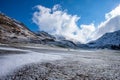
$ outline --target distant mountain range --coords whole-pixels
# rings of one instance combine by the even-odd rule
[[[92,48],[103,48],[116,49],[120,49],[120,30],[117,31],[108,33],[105,33],[103,36],[96,40],[88,43],[88,46]]]
[[[67,40],[63,37],[60,36],[56,37],[47,33],[47,32],[42,31],[36,32],[37,33],[31,31],[22,23],[5,15],[2,13],[0,13],[0,43],[30,43],[45,44],[57,46],[67,48],[103,48],[116,49],[120,49],[120,30],[118,31],[113,32],[109,33],[105,33],[103,36],[98,39],[94,41],[92,41],[86,44],[82,44],[79,42],[75,42],[68,40]]]

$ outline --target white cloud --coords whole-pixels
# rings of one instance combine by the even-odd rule
[[[62,7],[58,4],[57,4],[53,6],[52,10],[55,11],[62,9],[60,8]]]
[[[106,20],[103,22],[101,22],[99,26],[95,27],[93,23],[92,23],[88,25],[83,24],[79,26],[75,23],[79,20],[81,20],[79,19],[81,18],[76,15],[71,15],[69,14],[65,11],[61,10],[61,6],[59,5],[54,5],[52,9],[44,7],[44,6],[39,5],[35,7],[39,10],[37,11],[35,11],[33,15],[33,22],[37,24],[39,26],[40,30],[42,30],[54,35],[58,35],[63,36],[67,39],[70,39],[79,41],[83,43],[85,43],[89,41],[94,40],[98,38],[104,34],[104,33],[109,32],[115,31],[120,29],[120,16],[118,18],[118,15],[120,15],[120,9],[120,5],[114,9],[110,12],[105,14],[105,16]]]
[[[108,13],[105,14],[105,18],[108,19],[110,19],[119,15],[120,15],[120,5],[117,6],[117,7]]]
[[[88,38],[89,37],[87,33],[88,32],[89,32],[89,36],[94,29],[93,26],[93,24],[87,25],[81,25],[81,29],[80,30],[76,23],[76,22],[81,18],[76,15],[71,15],[66,12],[67,11],[62,11],[58,8],[61,8],[60,5],[56,5],[51,9],[44,7],[40,5],[37,6],[36,6],[39,11],[34,12],[33,17],[34,24],[35,23],[39,26],[40,30],[42,30],[47,32],[51,34],[58,35],[60,35],[66,37],[66,39],[72,39],[83,42],[86,42],[86,38]],[[91,27],[92,25],[92,29]]]
[[[117,7],[108,13],[105,14],[106,21],[105,19],[105,21],[100,23],[100,24],[97,28],[95,34],[93,36],[93,40],[94,40],[100,37],[104,34],[108,32],[113,32],[119,30],[120,30],[120,5],[117,6]]]

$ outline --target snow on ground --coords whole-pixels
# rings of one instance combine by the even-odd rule
[[[28,50],[17,49],[17,48],[5,47],[0,47],[0,50],[13,51],[26,51]]]
[[[120,51],[106,50],[97,50],[93,51],[91,50],[89,51],[91,52],[82,50],[78,51],[61,51],[47,50],[43,49],[43,50],[47,51],[43,54],[49,54],[62,56],[62,59],[53,61],[49,61],[40,63],[27,65],[20,68],[13,74],[7,75],[9,76],[0,79],[4,80],[120,80]],[[38,48],[38,53],[41,53],[42,49],[39,49]],[[33,51],[34,51],[34,49],[30,49]]]
[[[46,54],[36,52],[25,50],[13,48],[4,47],[0,47],[0,50],[5,50],[20,51],[25,51],[28,53],[26,54],[14,54],[8,55],[0,56],[0,76],[4,76],[10,72],[11,72],[15,69],[23,65],[25,65],[31,63],[35,63],[44,61],[48,61],[62,59],[62,57],[58,55]]]
[[[48,48],[49,50],[53,50],[58,49],[56,50],[60,50],[64,51],[62,50],[66,51],[68,49],[63,48],[59,48],[46,46],[44,47],[42,46],[23,46],[26,48],[30,48],[41,49],[45,49],[45,47]]]
[[[0,58],[0,79],[3,80],[24,80],[22,79],[29,80],[44,80],[42,79],[53,80],[120,80],[120,51],[110,50],[73,50],[71,49],[64,51],[55,48],[55,50],[52,50],[47,47],[45,47],[41,49],[41,46],[39,49],[38,47],[32,48],[29,47],[22,51],[22,49],[10,48],[5,48],[7,47],[1,48],[0,46],[0,50],[16,50],[17,53],[19,50],[23,52],[24,51],[28,53],[26,54],[19,54],[1,55]],[[15,69],[15,73],[12,74],[12,70],[13,72]],[[35,63],[36,64],[31,64],[31,63]],[[9,73],[11,74],[9,76],[8,72]],[[8,75],[6,76],[7,73]],[[25,65],[27,66],[24,66]]]

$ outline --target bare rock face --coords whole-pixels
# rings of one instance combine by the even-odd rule
[[[36,39],[37,37],[34,33],[29,30],[24,24],[13,19],[12,19],[9,17],[1,13],[0,14],[0,41],[1,43],[16,42],[26,41],[30,41],[30,39]]]

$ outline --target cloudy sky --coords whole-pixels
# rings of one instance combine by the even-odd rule
[[[36,31],[40,30],[45,31],[53,35],[56,35],[63,36],[67,39],[79,41],[83,43],[85,43],[89,41],[94,40],[98,38],[107,32],[112,32],[118,30],[120,30],[120,0],[78,0],[74,1],[76,0],[1,0],[0,3],[0,11],[5,14],[22,22],[27,25],[27,27],[31,29],[32,31]]]

